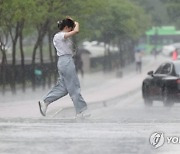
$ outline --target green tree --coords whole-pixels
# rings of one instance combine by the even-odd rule
[[[180,21],[178,20],[180,17],[180,1],[176,0],[165,0],[161,2],[165,3],[167,9],[168,15],[170,19],[170,21],[176,25],[176,26],[180,28]]]
[[[0,19],[1,23],[0,28],[5,27],[6,31],[11,38],[12,46],[12,67],[13,73],[12,81],[15,81],[15,76],[16,54],[16,50],[18,46],[21,57],[21,64],[23,69],[24,63],[24,48],[23,40],[28,36],[33,34],[34,41],[34,45],[32,51],[32,71],[34,70],[36,63],[36,57],[39,52],[40,58],[40,63],[43,64],[43,60],[44,58],[43,54],[44,42],[46,36],[48,39],[49,53],[50,61],[53,62],[52,43],[52,35],[57,31],[58,31],[56,22],[62,19],[68,15],[74,19],[80,22],[80,32],[78,36],[74,39],[77,43],[85,39],[97,39],[103,41],[106,45],[106,51],[107,55],[110,55],[109,44],[116,44],[122,49],[123,46],[127,47],[131,45],[131,42],[137,40],[144,32],[148,25],[149,18],[145,15],[144,11],[133,2],[129,0],[124,1],[124,0],[79,0],[61,0],[57,1],[51,0],[28,0],[24,1],[20,0],[1,0],[0,11],[1,14]],[[122,56],[127,55],[127,53],[120,52]],[[18,41],[19,41],[19,45],[17,46]]]
[[[105,51],[107,56],[110,57],[111,52],[110,54],[109,45],[113,43],[112,42],[116,41],[118,47],[119,45],[121,62],[124,60],[123,56],[126,56],[127,53],[123,53],[124,49],[122,51],[122,47],[124,46],[128,47],[130,42],[137,40],[143,35],[147,28],[150,24],[150,18],[145,14],[143,9],[134,4],[129,1],[117,0],[110,0],[106,2],[104,6],[102,11],[101,9],[96,19],[94,21],[90,20],[90,22],[94,22],[93,26],[95,26],[94,29],[94,33],[95,37],[106,44],[105,46],[107,47]],[[109,59],[110,66],[111,69],[111,60]],[[132,48],[131,50],[128,51],[132,51]],[[133,54],[128,54],[131,55]]]
[[[153,23],[151,24],[159,26],[168,24],[169,23],[169,19],[167,15],[167,10],[164,4],[164,0],[131,0],[136,3],[143,8],[145,12],[151,16],[152,20]]]
[[[12,71],[11,77],[12,75],[11,84],[12,89],[15,93],[15,89],[16,71],[16,66],[15,68],[16,62],[16,49],[18,38],[19,38],[22,31],[24,22],[23,19],[24,18],[23,13],[25,13],[20,11],[23,11],[21,7],[22,4],[20,0],[13,0],[15,1],[7,0],[3,0],[1,4],[1,17],[2,25],[0,26],[5,26],[7,29],[12,42],[12,69],[11,73]],[[22,55],[23,57],[23,53],[21,53]]]

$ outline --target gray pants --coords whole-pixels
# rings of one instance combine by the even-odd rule
[[[48,94],[44,97],[44,101],[49,104],[66,95],[69,94],[72,100],[77,113],[79,113],[86,109],[87,109],[87,105],[80,93],[80,85],[79,81],[75,68],[74,62],[71,55],[65,55],[59,57],[57,66],[58,68],[59,78],[57,83]]]

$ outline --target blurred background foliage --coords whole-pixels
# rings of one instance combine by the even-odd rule
[[[57,21],[61,20],[67,16],[71,16],[72,18],[80,23],[80,32],[78,36],[72,39],[77,46],[86,40],[90,41],[94,40],[105,43],[105,55],[110,56],[109,46],[113,44],[119,48],[120,63],[123,65],[123,59],[128,57],[131,62],[134,55],[132,54],[134,47],[145,34],[145,32],[153,26],[160,26],[170,24],[180,27],[180,21],[178,20],[180,15],[180,0],[24,0],[0,0],[0,47],[1,75],[5,77],[0,80],[4,81],[6,77],[3,73],[7,64],[11,65],[10,81],[14,84],[14,78],[16,78],[16,66],[19,62],[23,71],[25,68],[25,63],[30,63],[33,71],[35,69],[37,61],[42,65],[47,58],[52,63],[56,62],[54,49],[52,45],[52,39],[54,34],[58,31],[57,26]]]

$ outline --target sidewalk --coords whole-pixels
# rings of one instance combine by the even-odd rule
[[[120,96],[136,90],[140,88],[141,88],[142,83],[143,79],[147,76],[147,72],[151,70],[155,70],[165,59],[164,57],[160,57],[156,60],[154,60],[154,57],[148,56],[143,58],[143,62],[142,73],[138,75],[135,71],[135,64],[133,65],[128,66],[127,68],[123,70],[123,77],[119,79],[116,75],[116,72],[112,72],[108,74],[101,72],[91,75],[87,76],[81,83],[83,96],[87,99],[89,103],[104,101]]]
[[[123,71],[123,78],[116,78],[116,72],[105,73],[101,72],[89,74],[85,74],[83,79],[80,78],[81,85],[82,95],[89,105],[96,103],[103,103],[114,98],[120,97],[137,90],[141,87],[142,81],[146,75],[149,70],[153,70],[157,68],[157,66],[165,59],[162,57],[158,57],[158,60],[154,60],[154,57],[148,56],[143,59],[143,74],[136,74],[135,70],[135,66],[131,65]],[[35,92],[30,89],[27,90],[26,93],[18,92],[17,95],[12,95],[11,93],[7,93],[5,96],[1,96],[0,111],[0,118],[5,118],[10,117],[17,118],[22,117],[20,118],[29,117],[34,118],[41,117],[37,103],[40,98],[44,95],[51,89],[47,88],[44,89],[40,88],[35,91]],[[73,107],[73,104],[69,96],[65,96],[65,97],[51,104],[48,109],[47,117],[54,117],[55,114],[65,108]]]

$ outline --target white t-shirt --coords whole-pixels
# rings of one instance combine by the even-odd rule
[[[53,39],[53,43],[55,48],[56,48],[57,52],[57,55],[60,56],[68,54],[71,54],[72,56],[72,41],[68,38],[66,39],[64,38],[65,32],[59,32],[57,33],[56,33]]]

